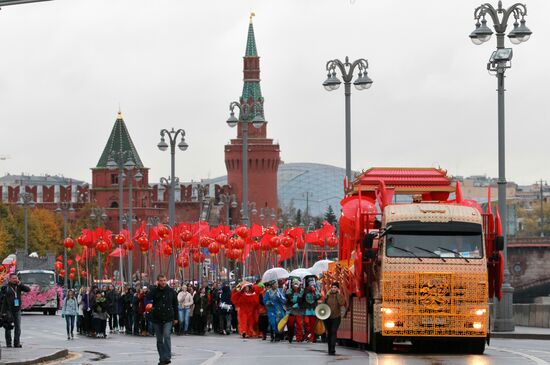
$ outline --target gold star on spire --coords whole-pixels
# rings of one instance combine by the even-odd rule
[[[253,17],[256,15],[255,12],[251,12],[250,14],[249,21],[252,25],[253,22]]]

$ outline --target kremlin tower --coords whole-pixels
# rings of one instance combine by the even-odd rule
[[[268,214],[276,213],[278,208],[277,185],[277,173],[280,162],[280,149],[278,144],[274,144],[272,139],[267,138],[267,121],[258,129],[249,124],[248,131],[248,169],[249,205],[255,204],[257,214],[255,215],[249,210],[250,224],[255,223],[267,225],[277,223],[271,218],[262,216],[265,220],[260,219],[261,213]],[[263,104],[264,100],[261,92],[260,81],[260,60],[257,51],[251,14],[245,53],[243,60],[243,79],[244,83],[242,94],[239,100],[241,106],[248,105],[251,110],[260,103],[261,107],[260,115],[265,119]],[[242,170],[242,132],[241,123],[239,123],[236,138],[232,139],[225,147],[225,159],[228,181],[232,191],[236,195],[240,211],[242,202],[242,187],[243,183]],[[240,214],[236,214],[233,218],[234,223],[240,222]],[[254,116],[254,112],[246,116],[251,120]],[[245,120],[241,114],[238,120]]]

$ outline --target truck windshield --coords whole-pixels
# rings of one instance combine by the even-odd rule
[[[21,282],[26,285],[37,285],[41,287],[54,286],[55,284],[55,278],[53,273],[31,272],[33,273],[19,273],[18,275]]]
[[[464,260],[482,258],[483,254],[482,228],[480,224],[457,222],[447,222],[443,223],[431,222],[408,221],[404,222],[391,222],[391,228],[386,237],[386,255],[389,257],[416,257],[452,259],[455,258]]]

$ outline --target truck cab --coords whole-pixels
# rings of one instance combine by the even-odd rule
[[[378,278],[372,287],[373,339],[378,350],[388,350],[393,339],[406,339],[419,343],[428,339],[449,339],[463,341],[471,353],[483,353],[489,329],[488,274],[484,243],[482,215],[476,208],[458,205],[430,204],[420,204],[386,205],[383,217],[381,235],[373,275]]]

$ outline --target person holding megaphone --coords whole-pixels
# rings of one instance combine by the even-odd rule
[[[331,288],[327,294],[324,302],[330,307],[330,316],[326,319],[324,321],[326,332],[328,348],[328,355],[335,355],[335,349],[337,337],[337,331],[341,321],[341,316],[345,315],[346,309],[345,300],[340,291],[340,287],[338,281],[331,284]]]

